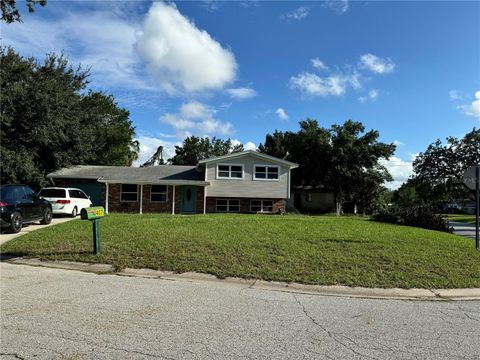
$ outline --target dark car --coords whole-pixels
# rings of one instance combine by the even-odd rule
[[[11,232],[15,233],[19,232],[24,224],[40,221],[43,224],[49,224],[52,219],[52,208],[50,203],[46,200],[40,197],[27,185],[4,185],[0,187],[0,224],[2,228],[8,228]]]

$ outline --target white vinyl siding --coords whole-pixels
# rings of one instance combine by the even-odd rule
[[[263,159],[246,154],[246,155],[235,159],[235,162],[229,163],[224,160],[220,163],[210,163],[206,164],[206,178],[211,184],[205,188],[207,197],[230,198],[248,198],[271,199],[284,199],[289,197],[289,183],[288,179],[289,175],[289,168],[285,166]],[[243,165],[243,179],[238,179],[234,181],[217,177],[217,170],[219,165]],[[258,181],[254,180],[254,166],[260,164],[271,167],[278,167],[278,179],[270,181]]]
[[[279,166],[269,165],[261,165],[255,164],[254,167],[254,180],[271,181],[278,181],[279,179],[280,168]]]
[[[240,200],[238,199],[217,199],[216,204],[216,211],[219,212],[239,212],[240,210]]]
[[[134,184],[121,184],[121,188],[120,199],[121,202],[137,202],[138,200],[138,185]]]
[[[272,212],[273,210],[273,201],[271,200],[251,200],[250,205],[250,211],[253,212]]]
[[[241,164],[217,164],[217,174],[216,178],[219,179],[229,179],[242,180],[244,177],[244,166]]]

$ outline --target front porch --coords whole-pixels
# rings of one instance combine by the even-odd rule
[[[122,183],[113,183],[105,182],[105,211],[108,212],[154,213],[189,214],[206,214],[205,189],[207,185],[189,184],[144,184]]]

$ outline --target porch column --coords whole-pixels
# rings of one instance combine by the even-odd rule
[[[173,185],[173,189],[172,204],[172,215],[175,214],[175,185]]]
[[[108,203],[109,199],[109,183],[105,183],[106,187],[105,204],[105,211],[107,215],[109,212],[109,207]]]
[[[143,184],[141,184],[140,187],[140,206],[139,213],[142,214],[143,212]]]
[[[204,200],[203,209],[203,214],[206,214],[206,187],[204,187],[204,193],[203,202]]]

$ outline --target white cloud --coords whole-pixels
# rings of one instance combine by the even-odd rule
[[[24,17],[24,23],[16,23],[6,26],[2,26],[2,45],[10,45],[17,51],[26,56],[34,56],[39,59],[43,59],[46,53],[55,52],[59,55],[62,51],[70,61],[75,64],[81,63],[85,66],[92,66],[92,86],[108,88],[115,86],[120,86],[132,89],[150,90],[154,88],[145,75],[140,60],[135,51],[136,34],[140,28],[139,25],[122,17],[121,11],[107,11],[100,8],[95,11],[87,10],[72,12],[67,12],[61,17],[54,17],[47,19],[39,17]],[[117,5],[112,3],[112,8]]]
[[[379,91],[375,89],[371,89],[366,96],[359,97],[358,100],[362,103],[364,103],[370,100],[371,101],[375,101],[377,98],[379,94]]]
[[[348,11],[349,7],[349,1],[347,0],[328,0],[324,1],[323,6],[324,7],[330,8],[332,10],[336,13],[340,15]]]
[[[178,137],[182,138],[190,135],[209,136],[221,135],[223,136],[232,134],[234,130],[233,125],[229,122],[224,122],[219,120],[214,117],[216,111],[204,104],[196,101],[191,101],[182,105],[179,112],[174,114],[168,113],[164,115],[160,118],[160,121],[173,127],[176,132]]]
[[[474,100],[469,104],[461,105],[457,107],[459,109],[463,111],[466,115],[478,118],[480,119],[480,90],[475,93],[475,100]]]
[[[281,120],[286,120],[290,117],[288,115],[283,108],[278,108],[275,112]]]
[[[307,72],[304,72],[290,78],[290,87],[298,90],[303,94],[309,96],[318,96],[322,97],[331,96],[340,96],[344,95],[348,87],[351,87],[357,89],[361,87],[360,76],[357,72],[347,75],[343,74],[334,74],[327,77],[321,77],[315,74]]]
[[[231,97],[238,100],[242,100],[254,97],[258,95],[258,94],[255,90],[251,88],[242,87],[240,88],[234,88],[226,89],[227,94]]]
[[[257,147],[253,142],[249,141],[248,142],[244,144],[244,149],[247,150],[257,150]]]
[[[133,166],[139,166],[146,162],[151,156],[155,153],[159,146],[164,146],[164,160],[167,160],[175,155],[175,145],[181,145],[181,142],[166,141],[162,139],[151,136],[139,136],[133,140],[138,140],[140,144],[139,158],[134,162]]]
[[[282,15],[282,18],[289,20],[297,20],[297,21],[301,20],[305,18],[309,15],[310,11],[309,7],[302,6],[296,9],[291,12]]]
[[[398,147],[399,146],[404,145],[404,143],[398,140],[394,140],[393,143],[394,145]]]
[[[179,92],[196,92],[208,90],[218,90],[235,80],[237,65],[234,55],[229,49],[225,49],[205,31],[197,28],[195,24],[181,14],[174,4],[166,4],[158,1],[152,5],[143,26],[143,31],[140,35],[137,44],[137,48],[141,56],[147,61],[150,71],[163,89],[170,94],[175,94]]]
[[[463,100],[463,98],[459,91],[453,89],[449,91],[449,97],[451,101],[456,101]]]
[[[325,65],[323,61],[322,61],[317,57],[318,58],[311,59],[311,63],[313,67],[319,70],[329,70],[328,66]]]
[[[387,58],[382,58],[377,56],[370,53],[366,53],[360,57],[360,67],[368,70],[374,73],[380,74],[384,74],[393,72],[395,68],[395,65],[391,59]]]
[[[403,183],[407,181],[409,177],[413,174],[413,169],[412,162],[406,161],[394,156],[387,160],[380,160],[380,164],[384,166],[388,169],[394,180],[394,181],[386,183],[386,185],[389,189],[394,190],[400,187]]]

